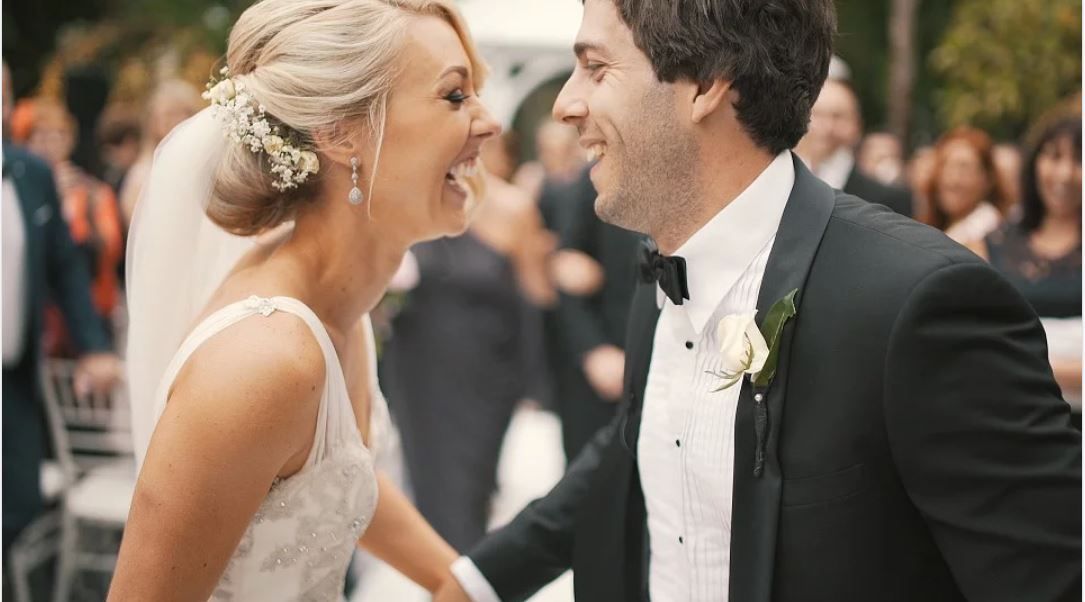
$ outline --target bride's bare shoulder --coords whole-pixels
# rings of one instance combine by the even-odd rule
[[[266,426],[293,432],[299,419],[305,426],[297,435],[311,434],[311,422],[304,419],[317,410],[325,379],[325,365],[323,352],[311,329],[300,317],[284,312],[275,312],[266,317],[259,315],[248,317],[220,332],[204,343],[190,358],[176,380],[171,394],[170,403],[198,404],[213,403],[217,412],[245,414],[252,420],[262,420]]]

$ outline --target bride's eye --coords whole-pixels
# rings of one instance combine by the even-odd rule
[[[470,96],[465,95],[462,90],[457,89],[451,93],[445,96],[445,99],[454,105],[459,106],[463,104]]]

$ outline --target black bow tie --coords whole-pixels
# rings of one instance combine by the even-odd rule
[[[657,282],[662,290],[675,305],[681,305],[690,298],[687,282],[686,263],[684,258],[676,256],[662,256],[653,242],[646,241],[642,244],[641,253],[641,277],[646,283]]]

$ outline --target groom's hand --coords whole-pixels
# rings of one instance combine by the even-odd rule
[[[471,598],[467,594],[454,576],[448,573],[441,585],[434,594],[433,602],[472,602]]]
[[[624,351],[613,345],[601,345],[590,352],[584,357],[583,366],[588,381],[599,396],[608,401],[618,401],[622,395],[625,357]]]

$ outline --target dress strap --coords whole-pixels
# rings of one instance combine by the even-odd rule
[[[155,397],[156,401],[154,416],[156,424],[165,409],[169,393],[178,374],[196,350],[214,336],[245,319],[257,315],[267,317],[279,310],[296,316],[307,323],[323,352],[326,370],[324,391],[321,396],[313,443],[305,467],[319,462],[332,451],[344,435],[349,435],[351,426],[355,437],[359,437],[340,361],[325,326],[311,309],[299,300],[288,297],[275,297],[269,298],[252,296],[247,299],[228,305],[213,313],[195,327],[179,348],[162,379]]]

